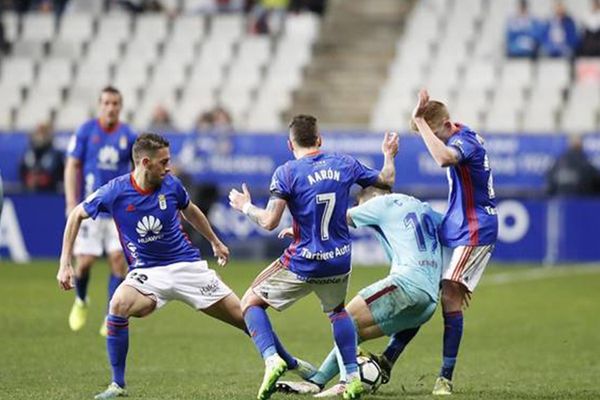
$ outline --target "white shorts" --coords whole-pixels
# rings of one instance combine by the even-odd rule
[[[254,293],[262,299],[270,306],[279,311],[282,311],[310,293],[314,292],[320,300],[323,311],[328,312],[333,311],[336,307],[345,302],[349,278],[349,274],[319,278],[308,278],[299,276],[293,272],[289,271],[279,260],[277,260],[259,274],[252,284],[252,289]]]
[[[119,235],[113,218],[98,218],[94,220],[90,218],[82,221],[78,235],[75,242],[73,251],[74,255],[90,255],[98,257],[102,256],[105,251],[108,254],[123,250],[119,239]]]
[[[143,294],[150,296],[157,302],[156,308],[162,307],[172,300],[179,300],[198,310],[207,308],[232,293],[231,289],[221,280],[214,270],[208,268],[207,262],[202,260],[194,262],[181,262],[159,267],[133,269],[127,275],[123,283],[136,289]]]
[[[493,245],[475,246],[459,246],[455,248],[450,248],[444,247],[443,259],[444,263],[444,267],[442,275],[442,280],[451,280],[463,284],[471,293],[475,289],[490,259],[495,246]]]

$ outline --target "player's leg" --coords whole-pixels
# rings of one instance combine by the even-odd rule
[[[91,268],[98,257],[91,255],[79,255],[74,258],[76,258],[76,263],[74,280],[75,286],[75,299],[69,315],[69,325],[72,331],[79,331],[85,324],[87,320],[89,300],[87,292]]]
[[[323,311],[327,313],[332,326],[334,341],[339,352],[344,367],[345,377],[347,382],[344,394],[344,399],[355,399],[360,397],[364,389],[360,380],[357,361],[357,335],[354,323],[348,313],[344,305],[347,291],[349,274],[340,276],[325,278],[322,284],[319,279],[312,279],[311,284],[315,293],[320,299]]]
[[[290,306],[296,301],[310,293],[310,288],[294,274],[287,270],[278,259],[256,277],[253,283],[242,298],[242,310],[248,330],[258,350],[265,362],[265,374],[258,395],[258,399],[268,399],[274,390],[276,382],[287,369],[294,369],[300,372],[305,368],[298,368],[299,362],[287,352],[276,335],[266,312],[266,308],[270,306],[280,311]]]
[[[115,292],[124,279],[127,273],[127,266],[124,255],[120,248],[116,251],[108,252],[107,257],[111,274],[108,279],[107,304],[109,304]],[[100,329],[100,334],[106,337],[107,327],[105,319]],[[107,307],[107,315],[108,313],[108,305]]]
[[[119,286],[110,303],[109,312],[107,319],[108,330],[107,337],[107,351],[112,371],[112,382],[105,391],[95,396],[95,399],[108,399],[127,395],[125,388],[125,375],[126,361],[129,343],[129,325],[128,321],[131,316],[142,317],[150,314],[156,307],[157,301],[150,296],[143,294],[132,286],[126,284]]]
[[[127,264],[119,238],[118,232],[115,224],[112,219],[104,218],[99,220],[104,251],[107,255],[110,272],[108,280],[107,311],[108,315],[108,305],[118,287],[123,281],[127,273]],[[107,332],[106,317],[100,328],[99,332],[102,336],[106,337]]]
[[[69,326],[74,332],[79,330],[86,324],[88,309],[88,295],[87,293],[90,275],[90,271],[97,258],[102,255],[102,245],[98,225],[98,221],[89,219],[82,221],[79,232],[74,245],[74,254],[76,259],[74,283],[76,297],[69,316]]]
[[[240,301],[235,293],[232,292],[211,306],[201,310],[204,313],[214,318],[240,329],[245,332],[247,332],[246,325],[242,314]]]
[[[446,395],[452,393],[452,382],[453,374],[463,333],[463,307],[477,285],[492,254],[494,245],[486,246],[460,246],[451,250],[451,257],[444,257],[449,259],[449,263],[444,269],[442,280],[442,305],[444,326],[443,347],[443,360],[439,375],[433,390],[433,395]]]

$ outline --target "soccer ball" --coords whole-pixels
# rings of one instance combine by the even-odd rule
[[[380,366],[376,362],[370,358],[365,356],[358,356],[357,361],[361,380],[366,391],[371,393],[375,393],[380,386],[382,382],[382,374]]]

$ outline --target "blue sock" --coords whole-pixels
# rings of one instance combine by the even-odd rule
[[[244,315],[244,319],[248,328],[251,337],[260,353],[264,359],[272,355],[277,353],[275,337],[273,330],[265,309],[258,306],[251,306],[246,311]]]
[[[443,349],[443,364],[439,375],[452,381],[452,377],[455,365],[463,330],[463,316],[462,311],[448,312],[444,314],[444,326]]]
[[[111,274],[109,278],[108,287],[108,303],[111,300],[115,292],[118,287],[123,281],[124,279],[120,277],[113,274]]]
[[[89,279],[89,272],[84,272],[81,277],[75,277],[75,285],[76,295],[80,300],[85,301],[87,296],[87,292]]]
[[[109,314],[107,318],[108,333],[107,340],[107,350],[110,363],[112,368],[113,376],[112,380],[121,387],[125,387],[125,372],[126,360],[128,349],[129,340],[128,325],[128,319],[110,314]]]
[[[288,369],[295,369],[298,365],[298,361],[289,353],[287,351],[283,346],[278,337],[274,332],[272,332],[275,343],[276,350],[280,357],[286,362]]]
[[[390,340],[387,347],[383,353],[387,360],[393,365],[401,354],[404,349],[417,333],[420,327],[417,327],[398,332],[393,335]]]
[[[343,307],[339,307],[339,308],[330,313],[329,317],[332,324],[334,340],[340,352],[345,368],[347,375],[351,374],[358,373],[358,367],[356,359],[357,345],[357,336],[353,322]]]

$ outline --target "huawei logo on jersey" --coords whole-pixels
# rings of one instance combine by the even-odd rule
[[[161,231],[163,227],[161,222],[157,217],[151,216],[145,216],[137,223],[136,230],[141,237],[137,242],[144,243],[155,241],[163,237]],[[151,232],[153,235],[149,236],[147,235]]]
[[[107,145],[101,148],[98,154],[98,167],[102,169],[116,170],[118,168],[119,156],[117,149],[112,146]]]

